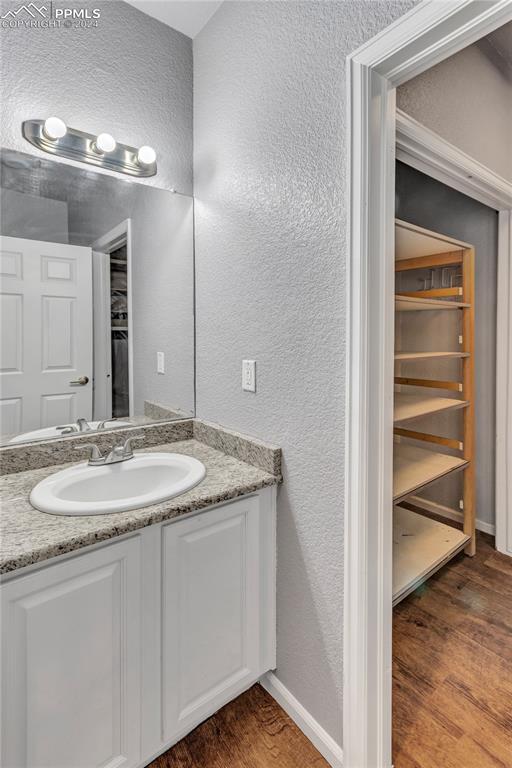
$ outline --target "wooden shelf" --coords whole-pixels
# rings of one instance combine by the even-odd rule
[[[429,415],[449,410],[453,410],[467,407],[469,402],[452,398],[429,396],[414,394],[400,393],[396,392],[394,399],[394,424],[403,423]]]
[[[441,359],[445,358],[447,359],[464,358],[469,357],[469,352],[458,352],[448,351],[442,352],[432,351],[430,352],[399,352],[395,353],[395,361],[417,360],[430,359]]]
[[[395,300],[395,311],[423,311],[456,310],[470,308],[470,304],[439,299],[418,298],[409,296],[404,296],[396,295]]]
[[[464,250],[472,246],[467,243],[463,242],[442,234],[412,224],[396,218],[395,223],[395,256],[397,260],[401,260],[421,257],[433,254],[441,254]]]
[[[462,531],[399,506],[395,506],[393,517],[393,606],[413,591],[457,553],[462,550],[471,538]]]
[[[399,385],[394,401],[393,522],[393,606],[408,595],[461,550],[471,557],[475,552],[474,459],[474,249],[470,244],[397,220],[395,231],[395,272],[414,276],[414,270],[434,270],[439,273],[448,266],[461,278],[461,285],[417,290],[406,290],[411,283],[401,283],[395,296],[395,312],[460,312],[460,345],[453,344],[450,351],[415,351],[420,347],[450,346],[441,335],[444,325],[448,339],[452,338],[453,328],[448,315],[438,316],[434,326],[428,322],[430,315],[411,317],[412,325],[403,314],[398,317],[402,333],[396,340],[411,351],[396,350],[394,362],[449,360],[459,360],[458,375],[414,378],[408,368],[396,370],[395,383]],[[421,509],[411,510],[405,500],[417,499],[421,489],[458,472],[464,473],[461,481],[463,502],[461,530],[434,519]],[[460,409],[462,432],[457,438],[435,435],[435,424],[420,432],[430,416]],[[408,424],[418,419],[425,419],[420,428]],[[432,285],[444,282],[432,274]],[[432,503],[433,507],[444,509],[443,505]],[[418,388],[402,390],[401,385]],[[449,450],[453,455],[438,451]]]
[[[393,498],[395,502],[403,499],[417,490],[442,477],[454,472],[462,470],[469,465],[468,461],[458,457],[419,448],[409,444],[394,443]]]

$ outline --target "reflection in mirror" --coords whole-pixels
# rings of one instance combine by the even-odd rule
[[[17,152],[2,149],[0,192],[0,277],[1,317],[0,381],[0,430],[3,444],[44,439],[80,432],[194,416],[194,322],[193,201],[187,196]]]

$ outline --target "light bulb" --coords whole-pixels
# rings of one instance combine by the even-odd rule
[[[53,116],[46,119],[44,123],[43,131],[45,136],[51,141],[55,141],[65,136],[67,132],[67,128],[65,123],[58,117]]]
[[[137,156],[137,162],[141,165],[149,166],[156,162],[156,153],[154,149],[150,146],[144,145],[138,149]]]
[[[94,148],[97,152],[102,153],[110,153],[114,151],[116,147],[116,141],[110,134],[106,133],[102,133],[98,135],[94,143]]]

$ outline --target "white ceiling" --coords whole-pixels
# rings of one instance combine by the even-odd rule
[[[125,0],[132,5],[145,13],[190,37],[194,38],[206,24],[221,4],[223,0]]]

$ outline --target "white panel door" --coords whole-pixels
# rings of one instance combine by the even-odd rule
[[[0,376],[1,430],[4,435],[72,422],[79,417],[92,418],[92,260],[90,248],[1,236],[0,241]],[[76,382],[83,376],[89,380],[84,386]]]
[[[140,584],[140,538],[130,539],[69,560],[7,583],[1,587],[2,605],[2,765],[6,768],[129,768],[140,764],[140,659],[141,653]]]
[[[259,616],[260,597],[259,582],[259,537],[260,519],[258,498],[250,497],[163,528],[163,559],[162,678],[163,688],[162,741],[167,743],[180,737],[236,695],[259,676],[260,627]]]

